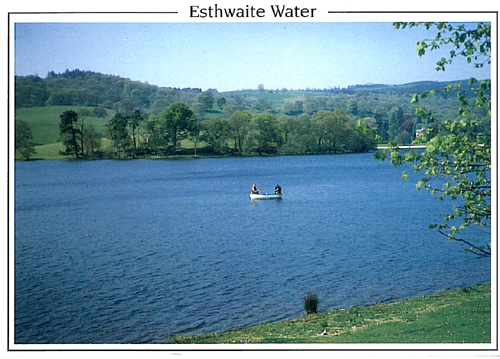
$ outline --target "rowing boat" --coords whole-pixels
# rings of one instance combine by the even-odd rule
[[[282,194],[251,194],[253,193],[249,194],[249,195],[252,200],[255,199],[280,199],[282,198]]]

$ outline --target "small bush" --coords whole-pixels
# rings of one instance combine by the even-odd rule
[[[309,292],[303,298],[303,304],[307,315],[317,313],[318,304],[319,300],[316,294],[317,293],[313,293]]]

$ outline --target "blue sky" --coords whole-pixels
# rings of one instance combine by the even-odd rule
[[[249,22],[163,23],[112,22],[66,23],[29,23],[17,22],[15,26],[14,49],[14,71],[16,75],[38,75],[44,78],[49,71],[61,72],[77,69],[116,75],[160,86],[183,87],[216,88],[220,91],[257,88],[260,83],[268,89],[293,89],[343,87],[350,85],[371,83],[398,84],[424,80],[444,81],[461,79],[490,77],[490,67],[480,70],[457,60],[444,72],[435,72],[435,64],[444,52],[430,52],[420,59],[415,50],[416,41],[431,37],[433,33],[422,28],[395,30],[391,22]]]

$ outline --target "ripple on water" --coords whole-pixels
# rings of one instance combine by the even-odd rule
[[[391,301],[459,286],[488,282],[491,278],[489,261],[472,261],[457,245],[426,229],[428,224],[441,218],[445,204],[415,190],[412,183],[400,181],[400,170],[373,160],[369,155],[162,161],[113,161],[16,163],[15,242],[15,343],[154,343],[174,334],[219,331],[303,315],[302,295],[314,290],[320,298],[320,310]],[[264,191],[271,191],[279,182],[285,194],[282,201],[250,201],[246,193],[253,182]]]

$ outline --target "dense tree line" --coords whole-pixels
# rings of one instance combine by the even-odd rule
[[[301,154],[338,153],[364,151],[373,147],[374,138],[379,142],[394,141],[399,144],[408,144],[426,129],[433,129],[437,135],[440,123],[447,119],[456,117],[454,94],[440,90],[456,83],[421,82],[396,86],[381,85],[351,86],[344,88],[293,90],[269,90],[261,84],[258,89],[219,93],[214,89],[205,90],[188,88],[182,89],[160,87],[120,77],[79,70],[66,71],[60,75],[50,71],[44,79],[37,76],[15,77],[15,107],[67,106],[84,107],[77,110],[78,120],[73,124],[75,141],[80,141],[70,152],[66,146],[64,153],[80,157],[129,157],[186,153],[200,154],[204,153],[241,155],[256,154]],[[435,95],[419,101],[432,114],[433,121],[417,116],[411,100],[416,90],[437,89]],[[22,123],[19,131],[15,130],[22,140],[23,145],[15,148],[26,158],[34,154],[34,143]],[[107,118],[110,113],[114,115],[103,133],[98,133],[92,126],[85,124],[85,117]],[[173,104],[191,120],[172,130],[172,115],[166,112]],[[471,115],[483,119],[483,126],[490,127],[484,108],[474,108]],[[112,140],[113,151],[102,148],[102,137]],[[474,93],[462,91],[464,99],[473,99]],[[66,132],[59,137],[65,145],[69,138]],[[189,148],[183,145],[189,139]]]
[[[184,103],[175,102],[162,111],[159,115],[150,115],[147,119],[138,109],[128,116],[118,112],[108,121],[104,135],[98,134],[92,126],[85,125],[84,118],[74,111],[64,111],[60,117],[60,139],[66,149],[60,153],[76,158],[94,157],[132,158],[155,155],[164,156],[182,154],[248,155],[332,154],[369,151],[375,147],[375,134],[363,120],[356,121],[339,109],[332,111],[322,110],[310,117],[304,114],[296,118],[289,117],[279,120],[274,114],[266,112],[252,115],[249,111],[235,111],[229,119],[219,118],[199,121],[192,110]],[[109,138],[112,142],[111,148],[104,152],[100,141],[103,136]]]
[[[418,130],[432,125],[415,116],[415,109],[411,102],[411,98],[414,93],[430,90],[438,90],[437,95],[427,99],[425,104],[433,113],[435,118],[441,121],[454,115],[454,94],[440,90],[454,83],[420,82],[396,86],[380,85],[359,85],[340,88],[297,90],[266,90],[261,83],[258,89],[219,93],[215,90],[165,88],[111,75],[105,75],[89,71],[67,70],[60,75],[50,71],[44,79],[37,76],[15,77],[15,108],[46,106],[85,106],[93,108],[91,115],[95,117],[105,117],[108,110],[114,110],[130,117],[134,111],[141,111],[147,118],[151,115],[158,116],[166,108],[177,101],[188,105],[199,121],[216,117],[228,119],[237,111],[248,111],[253,115],[264,112],[272,113],[281,120],[288,117],[295,118],[303,114],[311,116],[320,111],[334,111],[339,108],[355,120],[363,119],[378,135],[382,141],[395,140],[399,143],[410,141],[414,139]],[[474,109],[474,115],[485,118],[484,109]],[[472,98],[473,94],[464,92],[465,98]]]

